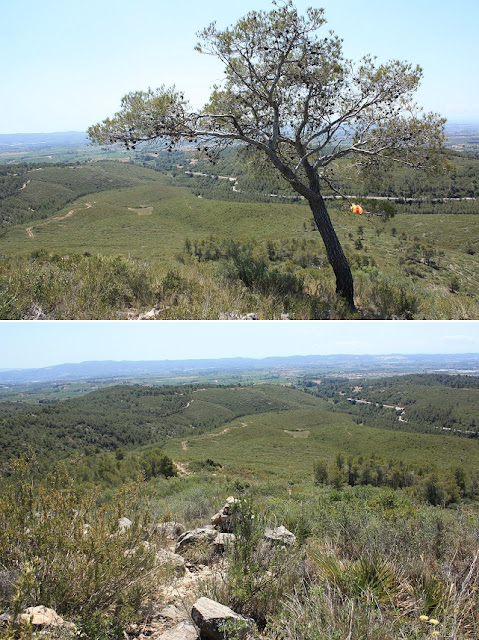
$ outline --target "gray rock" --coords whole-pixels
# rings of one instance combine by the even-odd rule
[[[118,520],[118,526],[121,533],[123,533],[132,526],[132,521],[126,517],[123,517]]]
[[[199,528],[183,533],[178,539],[175,549],[175,553],[188,546],[197,544],[204,541],[212,543],[216,537],[217,532],[213,526],[209,525],[203,528]]]
[[[293,546],[296,541],[296,537],[293,533],[288,530],[283,526],[282,526],[271,529],[267,527],[265,531],[264,537],[268,542],[278,544]]]
[[[162,523],[158,523],[155,528],[157,532],[161,535],[171,539],[176,539],[186,531],[186,527],[182,524],[177,522],[171,521]]]
[[[254,621],[235,612],[230,608],[205,597],[200,597],[193,606],[191,614],[192,619],[199,629],[202,637],[212,640],[224,640],[225,636],[223,626],[229,621],[234,624],[236,621],[237,625],[235,631],[237,636],[242,638],[249,632],[253,631],[254,627]]]
[[[181,555],[174,553],[167,549],[160,549],[155,556],[156,563],[161,566],[162,565],[169,564],[173,565],[176,573],[181,575],[186,572],[185,561]]]
[[[185,612],[181,610],[177,607],[172,604],[166,606],[160,611],[159,611],[158,615],[169,620],[176,622],[186,620],[187,616]]]
[[[183,621],[171,628],[157,637],[157,640],[196,640],[199,636],[195,626],[188,622]]]
[[[240,501],[232,496],[227,498],[225,505],[221,508],[219,512],[214,515],[211,520],[211,524],[219,528],[221,532],[227,533],[231,533],[233,529],[233,516],[234,510],[233,505]]]
[[[220,532],[216,537],[213,543],[215,549],[218,553],[222,553],[227,547],[232,545],[237,537],[231,533],[226,533]]]
[[[19,615],[19,619],[26,622],[30,622],[32,625],[50,627],[63,627],[63,628],[75,630],[76,628],[73,623],[64,621],[54,610],[41,605],[33,607],[30,607],[24,610],[22,614]]]

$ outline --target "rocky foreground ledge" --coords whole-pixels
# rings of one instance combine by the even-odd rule
[[[168,543],[156,553],[157,566],[167,565],[172,569],[173,581],[163,588],[157,600],[152,603],[146,620],[140,623],[130,624],[123,632],[125,640],[224,640],[230,638],[245,640],[259,636],[254,620],[243,616],[223,604],[206,597],[193,600],[200,582],[218,575],[221,570],[206,563],[194,562],[187,558],[195,548],[208,549],[208,553],[202,553],[203,559],[220,557],[228,547],[235,543],[234,516],[239,513],[239,501],[233,497],[229,497],[222,509],[211,518],[211,524],[190,530],[177,522],[158,523],[156,530]],[[41,605],[27,608],[19,615],[18,620],[29,623],[40,637],[65,640],[82,637],[74,623],[64,620],[53,610]],[[283,526],[264,530],[264,542],[271,545],[294,546],[297,538]],[[128,518],[120,518],[119,530],[124,531],[132,524]],[[4,613],[0,618],[0,624],[14,621],[10,615]]]

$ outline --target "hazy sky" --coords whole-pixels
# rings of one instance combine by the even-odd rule
[[[221,28],[228,26],[252,9],[272,9],[271,2],[264,0],[244,0],[240,3],[217,0],[135,0],[0,0],[0,22],[2,29],[0,44],[0,133],[39,132],[82,130],[114,113],[119,107],[121,97],[129,91],[174,84],[182,89],[195,107],[200,107],[207,99],[211,86],[222,78],[222,66],[214,59],[194,52],[197,31],[215,20]],[[479,120],[479,85],[477,81],[479,5],[476,0],[460,0],[454,3],[444,0],[404,0],[387,4],[384,0],[297,0],[296,5],[301,10],[311,5],[325,8],[329,27],[344,39],[345,54],[352,59],[368,53],[376,54],[380,61],[399,59],[421,64],[425,75],[417,100],[429,110],[438,111],[453,122]]]
[[[221,322],[201,321],[141,322],[113,321],[99,322],[85,321],[0,322],[0,369],[40,367],[69,362],[79,362],[91,360],[144,360],[216,358],[236,356],[260,358],[270,356],[348,354],[434,353],[479,353],[479,322],[471,321],[309,321]]]

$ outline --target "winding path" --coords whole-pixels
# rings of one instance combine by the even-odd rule
[[[60,221],[73,216],[74,212],[77,211],[84,210],[88,209],[92,207],[92,203],[85,203],[83,207],[79,207],[71,210],[66,214],[62,216],[57,216],[31,226],[26,227],[26,232],[28,237],[33,239],[35,237],[33,231],[34,227],[38,227],[43,226],[55,221]]]

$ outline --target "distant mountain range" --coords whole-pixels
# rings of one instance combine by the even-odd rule
[[[86,132],[76,131],[68,131],[66,132],[0,134],[0,149],[9,149],[22,147],[26,148],[31,147],[38,149],[43,148],[71,147],[82,146],[89,142]],[[470,136],[477,135],[479,131],[479,121],[471,121],[467,122],[447,122],[445,128],[446,136]]]
[[[72,147],[81,146],[87,144],[88,140],[87,136],[85,132],[72,131],[68,132],[38,133],[1,134],[0,135],[0,149],[8,149],[22,147],[48,148],[55,147]]]
[[[479,354],[441,354],[427,355],[423,354],[405,355],[398,354],[384,355],[338,355],[271,357],[261,359],[234,357],[236,358],[145,361],[95,361],[57,365],[43,368],[31,369],[0,370],[0,384],[6,385],[21,384],[33,384],[53,382],[72,382],[76,380],[82,380],[176,375],[181,374],[206,374],[225,373],[229,371],[283,371],[287,370],[316,371],[323,373],[338,374],[366,373],[370,372],[385,373],[438,372],[463,373],[479,375]]]

